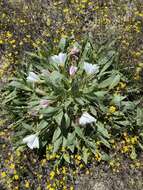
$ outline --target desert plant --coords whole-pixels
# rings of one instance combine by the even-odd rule
[[[60,147],[66,147],[72,154],[77,150],[82,152],[82,159],[86,162],[90,151],[91,153],[96,154],[97,148],[96,143],[97,141],[105,147],[110,148],[109,140],[111,135],[118,136],[132,126],[132,120],[133,114],[129,111],[135,109],[127,99],[127,96],[119,92],[119,88],[124,89],[124,83],[126,79],[118,68],[118,53],[114,47],[115,41],[109,42],[103,45],[99,48],[95,46],[91,39],[87,38],[81,45],[76,42],[70,44],[70,40],[61,39],[57,52],[57,55],[53,55],[52,49],[38,49],[37,53],[27,53],[26,55],[30,60],[30,64],[23,64],[21,69],[18,70],[16,76],[8,85],[3,93],[3,103],[4,109],[7,109],[9,113],[13,115],[15,133],[14,137],[17,146],[27,144],[30,149],[45,147],[48,143],[53,144],[53,152],[57,152]]]

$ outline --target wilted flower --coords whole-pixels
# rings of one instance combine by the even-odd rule
[[[55,63],[61,66],[63,66],[64,65],[67,58],[67,54],[65,53],[60,53],[57,55],[51,56],[51,60]]]
[[[28,112],[29,115],[33,117],[36,117],[38,114],[38,109],[37,108],[35,109],[36,108],[32,109],[29,111]]]
[[[39,139],[37,135],[38,134],[34,134],[27,136],[23,139],[23,143],[26,143],[29,148],[31,149],[35,148],[39,148]]]
[[[79,53],[79,49],[77,47],[73,47],[70,52],[69,54],[72,55],[77,55]]]
[[[30,82],[38,82],[40,79],[38,75],[33,72],[29,72],[29,74],[27,78],[27,81]]]
[[[42,76],[50,76],[51,73],[50,72],[48,69],[43,69],[42,72]]]
[[[45,99],[41,99],[43,100],[40,100],[40,107],[44,108],[48,107],[49,103],[49,101]]]
[[[89,74],[94,74],[99,72],[99,66],[98,65],[94,65],[86,62],[84,62],[84,67],[83,67],[86,73]]]
[[[69,74],[72,76],[75,74],[78,68],[75,66],[71,66],[69,70]]]
[[[86,112],[84,112],[81,117],[80,116],[79,123],[80,125],[84,125],[92,123],[98,121],[88,113]]]

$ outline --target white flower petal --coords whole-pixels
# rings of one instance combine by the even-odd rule
[[[35,148],[39,148],[39,139],[37,135],[38,134],[33,134],[31,135],[30,135],[26,137],[23,139],[23,143],[26,143],[29,148],[31,149]]]
[[[96,122],[96,119],[92,116],[86,112],[84,112],[80,118],[79,120],[79,124],[82,125],[90,124],[91,123]]]
[[[35,148],[39,148],[39,141],[38,137],[37,137],[32,140],[34,141],[29,141],[27,144],[27,146],[31,149]]]
[[[59,65],[64,65],[67,58],[67,54],[65,53],[60,53],[57,55],[51,56],[51,60],[55,63]]]
[[[99,66],[98,65],[94,65],[86,62],[84,62],[84,67],[83,67],[86,73],[89,74],[94,74],[99,72]]]
[[[29,72],[29,74],[27,78],[27,81],[30,82],[36,82],[40,80],[39,76],[33,72]]]
[[[35,134],[31,135],[26,136],[23,140],[23,143],[26,143],[30,141],[33,141],[34,137],[35,139]]]

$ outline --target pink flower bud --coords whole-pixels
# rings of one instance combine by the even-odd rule
[[[70,76],[74,76],[77,70],[77,67],[73,66],[71,66],[69,70],[69,72]]]
[[[49,106],[49,101],[45,99],[41,99],[43,100],[40,100],[40,106],[43,108],[45,108]]]

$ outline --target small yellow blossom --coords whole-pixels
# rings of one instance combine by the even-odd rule
[[[25,187],[28,188],[30,187],[30,185],[29,181],[26,181],[25,183]]]
[[[110,106],[109,108],[109,112],[112,113],[114,113],[116,111],[116,107],[114,106]]]
[[[81,160],[81,156],[79,155],[76,156],[77,160],[81,161],[79,160]]]
[[[137,142],[137,137],[136,136],[131,138],[131,143],[134,144]]]
[[[128,146],[124,146],[122,149],[122,153],[125,153],[129,151],[129,147]]]
[[[16,173],[16,175],[14,175],[14,179],[17,180],[19,179],[19,177]]]
[[[138,66],[142,68],[143,68],[143,63],[139,63]]]
[[[54,178],[55,174],[54,170],[53,172],[52,170],[50,173],[50,179],[52,180]]]
[[[0,40],[0,44],[3,44],[4,43],[3,40]]]
[[[10,38],[14,35],[8,31],[6,34],[7,37]]]
[[[15,164],[11,163],[13,164],[10,164],[10,167],[8,168],[13,169],[15,168]]]
[[[126,87],[126,83],[121,82],[119,83],[122,90],[123,89]]]
[[[1,175],[2,177],[6,177],[6,172],[2,172]]]
[[[14,39],[10,41],[10,44],[13,44],[17,41]]]

